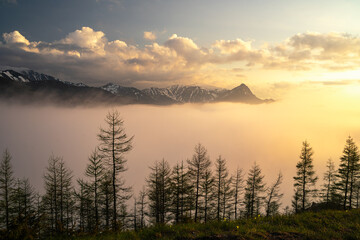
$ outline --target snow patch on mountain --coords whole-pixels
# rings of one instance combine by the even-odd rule
[[[118,90],[120,87],[121,86],[111,83],[105,85],[100,88],[106,91],[111,92],[113,94],[117,94]]]
[[[167,88],[151,88],[143,90],[146,94],[155,99],[160,98],[164,98],[166,97],[180,103],[211,102],[221,95],[225,91],[220,89],[213,89],[211,90],[199,87],[200,86],[192,86],[174,85]]]
[[[1,72],[0,71],[0,76],[2,76],[2,77],[10,79],[14,81],[23,82],[29,82],[29,80],[16,72],[15,72],[12,70],[6,70]]]

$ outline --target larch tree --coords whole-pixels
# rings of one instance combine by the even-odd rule
[[[230,178],[226,177],[222,183],[223,187],[222,185],[223,190],[222,193],[222,205],[221,203],[222,209],[222,218],[224,219],[227,217],[229,219],[231,218],[232,210],[232,202],[231,202],[233,195],[233,190],[231,187],[232,179],[232,175]]]
[[[169,163],[163,159],[159,164],[159,186],[158,190],[160,190],[160,222],[163,223],[167,223],[170,219],[170,214],[169,216],[171,204],[171,169]]]
[[[295,188],[294,191],[294,195],[292,201],[292,206],[294,210],[295,213],[298,213],[299,212],[301,208],[300,199],[300,188]]]
[[[134,199],[133,212],[133,227],[134,231],[137,231],[138,229],[138,221],[137,206],[137,201],[136,197],[132,198]]]
[[[281,205],[281,198],[283,197],[283,193],[280,193],[280,184],[281,186],[283,180],[283,176],[281,172],[280,172],[277,177],[276,181],[267,189],[266,206],[266,216],[272,216],[279,213],[279,208]]]
[[[132,149],[132,143],[133,137],[128,137],[125,132],[123,119],[121,119],[118,111],[112,111],[107,114],[105,121],[108,127],[104,128],[100,128],[100,132],[98,135],[98,139],[100,140],[100,144],[99,151],[101,152],[101,156],[106,160],[112,177],[112,188],[113,197],[112,195],[113,205],[113,229],[117,231],[118,227],[117,217],[118,213],[117,210],[118,204],[122,204],[124,200],[128,200],[131,196],[129,193],[131,188],[125,187],[125,181],[119,178],[119,173],[126,171],[127,169],[125,165],[127,161],[124,157],[124,154],[128,152]]]
[[[128,230],[132,225],[132,220],[131,215],[128,211],[127,206],[125,203],[123,203],[120,205],[119,212],[119,217],[121,225],[120,224],[120,229],[121,231]]]
[[[219,222],[221,219],[221,214],[223,209],[222,206],[223,201],[224,189],[225,184],[224,183],[227,179],[228,175],[228,171],[226,165],[226,160],[220,156],[216,159],[215,164],[215,184],[216,204],[216,217]]]
[[[34,192],[28,180],[29,179],[16,179],[10,198],[12,205],[11,212],[12,210],[12,215],[9,235],[0,237],[2,239],[31,239],[36,237],[37,233],[38,219],[35,218],[34,203]]]
[[[22,198],[24,209],[24,216],[27,220],[28,219],[35,214],[35,198],[36,194],[34,188],[32,187],[28,178],[26,178],[22,180],[23,198]]]
[[[3,154],[2,159],[0,165],[0,202],[1,208],[0,212],[1,216],[1,222],[5,222],[5,226],[7,231],[9,230],[11,214],[11,207],[10,198],[12,190],[14,186],[14,182],[13,171],[11,163],[11,158],[12,158],[8,150],[6,149]]]
[[[17,179],[14,186],[13,191],[11,198],[11,200],[14,205],[13,212],[15,215],[19,224],[21,223],[24,224],[28,224],[30,216],[33,216],[34,212],[34,190],[32,186],[30,184],[29,179],[25,178],[27,179]]]
[[[243,179],[244,176],[243,175],[242,169],[237,168],[237,169],[233,177],[232,176],[233,182],[232,180],[233,196],[233,200],[234,207],[233,205],[234,213],[234,217],[236,221],[240,215],[239,211],[241,202],[240,199],[240,197],[243,191],[244,186]]]
[[[172,171],[171,187],[172,191],[172,202],[171,211],[174,216],[175,223],[179,223],[181,218],[180,216],[181,202],[182,182],[181,184],[182,175],[181,171],[181,167],[179,163],[177,163],[174,167]]]
[[[203,179],[204,174],[206,170],[210,167],[211,163],[211,162],[207,154],[207,152],[206,148],[199,143],[195,147],[195,152],[193,155],[192,159],[187,160],[188,166],[188,173],[189,173],[192,180],[195,201],[194,206],[195,211],[194,216],[194,221],[196,222],[198,221],[199,207],[199,201],[202,193],[200,192],[202,191],[201,186]]]
[[[153,219],[156,224],[164,224],[168,222],[170,218],[171,206],[171,170],[168,162],[163,159],[161,162],[156,162],[153,167],[150,167],[151,171],[150,175],[147,180],[148,186],[148,195],[150,215]]]
[[[105,223],[105,229],[108,230],[110,229],[111,219],[112,208],[111,206],[113,194],[112,181],[112,173],[109,171],[105,171],[105,172],[102,179],[100,183],[100,193],[99,206],[101,207],[101,211],[100,211]]]
[[[72,177],[72,173],[66,166],[63,158],[59,157],[51,156],[49,159],[47,170],[44,176],[45,184],[45,190],[46,192],[44,197],[47,207],[47,212],[49,217],[49,225],[51,228],[51,232],[60,233],[64,231],[65,229],[68,230],[71,219],[70,213],[71,211],[73,196]]]
[[[171,209],[172,213],[174,216],[175,223],[183,222],[184,220],[187,209],[189,209],[188,203],[189,201],[189,196],[191,195],[192,187],[190,184],[189,174],[186,171],[182,160],[181,164],[177,163],[174,167],[172,171],[172,205]]]
[[[342,197],[343,205],[343,209],[352,208],[352,204],[354,185],[356,181],[359,177],[359,155],[358,148],[355,143],[353,139],[349,136],[347,140],[344,148],[342,157],[340,159],[340,165],[338,171],[337,177],[338,179],[337,184],[337,188],[340,193]]]
[[[336,182],[337,178],[336,175],[337,173],[335,169],[335,165],[332,159],[328,159],[327,163],[326,164],[326,171],[323,176],[323,180],[324,182],[322,190],[322,196],[323,202],[327,203],[325,204],[334,203],[336,200]]]
[[[18,178],[15,181],[15,185],[13,189],[13,193],[11,195],[11,202],[14,204],[13,209],[12,209],[15,216],[17,222],[22,222],[23,220],[23,211],[24,213],[23,199],[24,193],[23,195],[22,180]]]
[[[263,181],[264,176],[262,175],[260,167],[255,162],[251,169],[249,170],[248,177],[246,182],[245,191],[245,201],[246,213],[247,217],[252,217],[260,212],[261,201],[264,199],[265,184]]]
[[[146,180],[147,184],[147,194],[149,201],[149,217],[150,215],[152,221],[156,224],[160,223],[160,207],[161,201],[160,196],[161,198],[161,192],[160,187],[161,189],[160,182],[160,171],[158,162],[155,162],[154,166],[150,166],[151,172],[149,176]]]
[[[44,202],[46,207],[45,210],[46,216],[48,217],[47,222],[48,220],[49,233],[54,234],[59,229],[58,225],[59,219],[59,210],[58,189],[59,185],[58,174],[57,170],[60,159],[60,157],[50,156],[44,177],[45,185],[45,190],[46,192],[44,198]]]
[[[75,193],[77,200],[77,206],[79,222],[79,225],[81,232],[91,232],[96,231],[93,210],[93,199],[91,185],[87,182],[82,179],[78,179],[77,182],[80,187],[79,191]]]
[[[60,211],[59,210],[60,216],[61,229],[62,228],[68,230],[69,226],[70,215],[68,214],[70,213],[69,208],[73,206],[68,203],[72,201],[73,196],[72,177],[72,171],[68,168],[67,168],[63,159],[64,158],[60,158],[59,164],[58,167],[58,172],[59,186],[58,191]]]
[[[317,191],[315,187],[318,178],[315,174],[313,163],[313,151],[308,142],[304,141],[302,144],[302,148],[300,156],[300,160],[296,166],[297,169],[296,176],[292,178],[295,180],[294,187],[300,192],[296,192],[299,194],[301,205],[300,204],[302,212],[309,206],[311,198],[315,197]]]
[[[99,197],[100,199],[99,193],[100,195],[99,187],[100,187],[104,172],[104,168],[102,159],[97,150],[95,149],[89,158],[89,162],[86,169],[85,173],[91,180],[90,185],[92,193],[94,205],[95,227],[95,231],[97,231],[99,227],[100,223],[99,208]]]
[[[145,217],[147,214],[146,210],[147,202],[147,196],[145,188],[143,188],[139,193],[137,200],[137,203],[136,203],[138,207],[137,206],[138,210],[139,220],[138,226],[139,224],[140,229],[143,229],[146,225],[145,221]]]
[[[210,211],[212,207],[213,194],[214,180],[211,169],[207,168],[204,172],[202,176],[203,180],[200,185],[202,190],[202,205],[199,206],[199,209],[202,210],[203,214],[203,218],[205,223],[209,220],[210,216]]]
[[[34,205],[35,215],[34,215],[36,227],[36,236],[38,239],[42,239],[42,235],[44,227],[44,222],[45,224],[44,217],[44,210],[43,212],[44,205],[43,207],[44,203],[42,200],[42,197],[37,191],[34,196]]]

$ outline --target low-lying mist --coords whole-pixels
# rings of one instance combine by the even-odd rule
[[[226,159],[231,173],[238,167],[243,168],[246,174],[250,166],[256,161],[260,166],[268,184],[272,183],[280,170],[284,176],[284,181],[281,187],[285,194],[282,207],[289,205],[293,192],[293,178],[296,164],[299,159],[302,141],[307,140],[314,151],[314,163],[316,172],[319,177],[318,188],[322,183],[322,177],[327,159],[331,157],[337,165],[347,136],[351,135],[358,144],[360,143],[360,108],[357,107],[360,102],[360,98],[353,88],[332,86],[325,88],[319,88],[294,92],[280,101],[271,104],[253,105],[226,103],[174,105],[165,107],[142,105],[130,105],[117,107],[123,118],[126,131],[129,136],[134,135],[133,150],[126,155],[128,171],[124,174],[127,184],[133,186],[135,194],[141,189],[149,172],[149,166],[163,158],[173,165],[177,162],[191,158],[196,144],[201,142],[207,149],[210,157],[213,161],[220,155]],[[104,118],[110,109],[105,107],[85,108],[70,108],[10,105],[4,103],[0,105],[0,151],[8,148],[13,157],[12,162],[16,178],[28,177],[30,181],[39,191],[43,191],[43,175],[50,155],[62,156],[74,175],[74,180],[84,177],[84,171],[88,157],[98,144],[97,136],[100,126],[105,126]]]

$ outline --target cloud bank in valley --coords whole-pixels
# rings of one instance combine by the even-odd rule
[[[227,79],[239,78],[239,68],[243,78],[250,69],[271,69],[291,71],[308,71],[318,68],[334,71],[353,70],[358,68],[360,61],[360,38],[342,33],[318,33],[310,32],[297,34],[279,43],[273,44],[267,44],[257,48],[253,47],[253,42],[240,39],[230,40],[217,40],[210,46],[206,47],[197,45],[193,39],[172,34],[163,44],[156,42],[156,35],[152,32],[144,32],[143,38],[152,42],[144,46],[133,45],[120,40],[110,41],[102,31],[97,31],[88,27],[84,27],[68,34],[62,39],[53,42],[31,41],[18,31],[1,34],[3,39],[0,43],[0,65],[6,65],[27,67],[50,74],[63,79],[77,82],[81,81],[90,84],[101,84],[112,82],[125,85],[143,86],[181,83],[179,84],[209,83],[209,78]],[[236,66],[237,67],[228,69],[226,65]]]

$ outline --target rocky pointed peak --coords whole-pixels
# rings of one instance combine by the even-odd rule
[[[243,83],[240,84],[240,85],[232,89],[233,90],[237,90],[250,91],[251,93],[251,91],[248,86]]]
[[[254,95],[247,85],[246,86],[243,82],[242,84],[236,87],[231,90],[230,89],[230,93],[234,94],[238,94],[248,96],[254,96]]]
[[[256,97],[247,86],[243,83],[242,84],[226,92],[225,93],[219,100],[222,101],[237,102],[256,103],[260,103],[263,101],[262,100]]]

